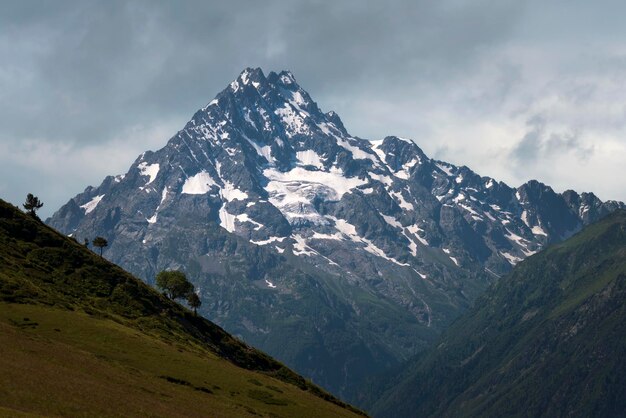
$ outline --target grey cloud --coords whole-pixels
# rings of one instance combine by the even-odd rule
[[[592,155],[594,151],[593,145],[587,146],[581,142],[579,135],[575,133],[562,134],[552,133],[546,141],[545,146],[547,155],[562,152],[572,152],[581,160],[588,160]]]
[[[567,153],[574,155],[579,161],[588,160],[592,155],[594,151],[593,145],[585,145],[581,140],[578,132],[566,132],[564,133],[552,131],[544,116],[537,115],[527,121],[528,130],[521,139],[511,151],[511,157],[522,167],[527,168],[529,164],[541,163],[554,157]]]
[[[537,116],[527,122],[529,129],[512,151],[512,157],[521,162],[535,161],[544,145],[542,136],[543,137],[545,133],[545,120],[542,118]]]
[[[109,169],[99,167],[87,176],[68,176],[66,171],[45,171],[20,159],[21,176],[0,167],[2,194],[20,197],[26,186],[50,190],[51,207],[57,206],[82,187],[130,164],[136,155],[120,156],[114,149],[123,137],[129,154],[162,144],[200,107],[208,102],[246,66],[261,66],[265,71],[290,69],[323,109],[338,111],[350,132],[370,139],[395,134],[416,138],[419,145],[439,158],[468,164],[480,172],[482,166],[491,165],[494,153],[506,156],[501,166],[562,153],[579,157],[597,158],[597,153],[580,139],[580,133],[600,133],[610,123],[614,138],[626,131],[622,113],[613,110],[610,120],[593,114],[587,118],[559,114],[559,124],[571,125],[571,129],[556,131],[550,127],[555,116],[536,106],[543,101],[544,85],[555,86],[553,94],[573,103],[597,103],[600,116],[611,97],[606,88],[598,93],[598,76],[618,84],[626,75],[624,56],[618,46],[626,36],[620,17],[626,6],[612,0],[606,9],[580,0],[552,2],[497,0],[462,1],[394,0],[384,2],[299,0],[237,1],[62,0],[3,2],[0,11],[0,150],[7,150],[0,160],[11,161],[16,143],[55,144],[67,153],[54,153],[51,163],[81,171],[84,166],[71,162],[86,148],[110,159]],[[484,138],[481,126],[503,125],[487,133],[499,135],[515,123],[523,124],[532,114],[544,114],[546,127],[528,125],[525,138]],[[467,148],[480,149],[486,145],[505,149],[489,149],[483,154],[467,154]],[[572,79],[571,87],[557,81],[564,78]],[[570,138],[561,132],[577,132]]]
[[[478,2],[473,6],[425,1],[402,1],[368,4],[358,1],[334,2],[219,2],[189,1],[183,2],[55,2],[56,8],[43,2],[41,14],[33,13],[33,8],[14,6],[4,14],[6,20],[12,22],[10,36],[35,43],[28,80],[18,88],[7,87],[8,97],[0,109],[0,122],[7,127],[6,134],[83,142],[104,140],[121,127],[151,119],[164,112],[189,115],[219,91],[245,66],[258,65],[272,69],[290,68],[311,88],[323,96],[343,87],[349,90],[374,87],[390,89],[389,79],[419,78],[418,74],[441,78],[459,71],[465,71],[463,62],[470,61],[479,47],[500,41],[513,24],[519,8],[516,2]],[[391,83],[391,87],[402,91],[405,87]],[[37,123],[30,123],[32,115],[37,115]]]

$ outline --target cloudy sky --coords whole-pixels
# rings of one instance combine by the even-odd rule
[[[626,26],[622,23],[626,8],[624,1],[415,0],[367,2],[359,0],[311,1],[28,1],[0,1],[0,196],[18,205],[30,191],[46,202],[41,215],[47,216],[88,185],[98,185],[105,175],[124,173],[142,150],[161,148],[198,108],[207,103],[247,66],[261,66],[265,71],[289,69],[324,111],[336,110],[351,134],[374,140],[390,134],[413,138],[428,155],[468,167],[516,186],[534,177],[558,190],[594,191],[601,199],[626,200]]]

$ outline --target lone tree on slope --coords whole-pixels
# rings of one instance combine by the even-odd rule
[[[171,300],[184,297],[189,297],[194,291],[194,287],[192,283],[188,281],[184,273],[180,271],[162,271],[156,275],[156,284]]]
[[[93,245],[94,247],[98,247],[100,250],[100,254],[102,257],[102,252],[104,247],[108,246],[108,242],[105,238],[98,236],[93,241]]]
[[[196,292],[191,292],[188,296],[187,301],[188,305],[193,308],[194,312],[194,316],[197,316],[197,308],[201,306],[201,301],[199,297]]]
[[[36,211],[42,207],[44,203],[40,201],[38,197],[34,196],[32,193],[28,193],[26,198],[26,202],[22,205],[29,215],[30,215],[37,219],[38,219],[38,216],[36,215]]]

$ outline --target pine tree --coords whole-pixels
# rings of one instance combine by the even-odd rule
[[[26,198],[26,202],[23,205],[24,209],[26,209],[27,213],[37,219],[38,219],[38,216],[36,215],[36,211],[42,207],[44,203],[40,201],[38,197],[34,196],[32,193],[28,193]]]

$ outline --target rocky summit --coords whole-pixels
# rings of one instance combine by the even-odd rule
[[[89,187],[62,207],[46,223],[80,240],[103,236],[109,241],[104,256],[152,284],[156,273],[164,269],[182,269],[200,290],[203,315],[339,395],[354,400],[354,389],[367,377],[394,366],[423,349],[491,283],[517,263],[551,243],[560,241],[625,204],[613,201],[603,202],[591,193],[558,192],[534,180],[515,188],[461,167],[427,157],[413,140],[391,136],[373,142],[350,135],[336,112],[324,113],[288,71],[264,73],[258,69],[247,69],[190,120],[161,150],[142,153],[124,175],[106,177],[99,187]]]

